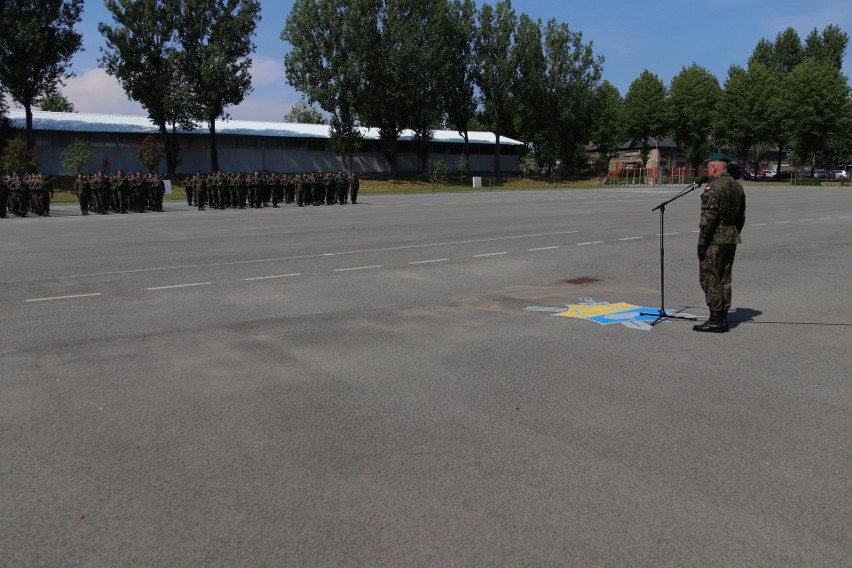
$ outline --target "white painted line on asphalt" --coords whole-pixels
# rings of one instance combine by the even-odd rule
[[[680,234],[679,232],[671,232],[669,233],[664,233],[662,236],[668,236],[672,236]],[[657,237],[661,236],[661,235],[660,234],[656,234]]]
[[[249,278],[244,278],[244,281],[254,281],[281,278],[300,276],[302,273],[294,273],[290,274],[276,275]]]
[[[487,253],[485,254],[474,255],[474,258],[480,258],[493,256],[504,255],[509,253],[504,251],[504,252]]]
[[[442,259],[437,259],[418,261],[410,262],[409,265],[417,265],[422,264],[435,263],[448,261],[451,259],[445,258],[440,258]]]
[[[838,218],[843,219],[847,219],[851,217],[852,217],[852,216],[848,215],[844,216],[841,216]]]
[[[383,266],[381,265],[372,265],[370,266],[364,266],[347,268],[339,269],[335,269],[334,272],[341,272],[361,270],[380,268]]]
[[[786,224],[792,222],[790,221],[780,221],[776,222],[776,224]]]
[[[199,286],[210,285],[212,282],[202,282],[198,283],[194,283],[175,285],[155,287],[146,288],[146,290],[151,291],[171,289],[190,287]]]
[[[622,238],[618,240],[620,241],[628,241],[633,240],[642,239],[645,237],[643,236],[635,236],[633,237]]]
[[[602,244],[606,242],[604,241],[600,240],[602,241],[595,241],[587,242],[577,243],[577,246],[591,245],[594,244]]]
[[[444,246],[493,242],[540,237],[561,236],[578,233],[577,230],[566,231],[515,235],[503,237],[440,242],[414,245],[345,251],[334,253],[330,253],[259,259],[251,259],[238,261],[215,263],[205,263],[159,267],[69,275],[43,278],[0,281],[3,284],[74,279],[98,276],[123,275],[149,272],[197,268],[217,267],[307,259],[329,256],[351,255],[378,252],[399,251]]]
[[[88,294],[70,295],[66,296],[50,297],[30,299],[27,299],[26,302],[38,302],[58,300],[71,299],[98,296],[103,295],[100,293],[90,293]]]
[[[386,208],[390,206],[384,205],[371,205],[372,208]]]
[[[549,246],[547,247],[542,247],[526,249],[530,252],[542,251],[549,250],[557,249],[560,247],[558,246]]]
[[[766,223],[762,223],[760,224],[755,224],[749,225],[752,227],[768,226],[767,225]]]
[[[817,219],[819,220],[830,220],[833,218],[829,217],[826,217],[822,218]]]
[[[799,219],[801,220],[797,220],[797,222],[805,222],[812,221],[815,219]]]

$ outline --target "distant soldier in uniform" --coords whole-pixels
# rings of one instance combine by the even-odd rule
[[[30,209],[30,195],[29,184],[15,173],[13,181],[12,191],[16,193],[17,197],[17,205],[15,214],[21,217],[27,217]]]
[[[200,171],[197,171],[193,179],[192,185],[195,203],[199,211],[205,210],[206,206],[207,189],[205,180]]]
[[[152,210],[158,212],[163,212],[163,201],[166,189],[163,178],[155,174],[149,173],[145,184],[148,192]]]
[[[737,246],[741,241],[740,235],[745,223],[746,200],[743,188],[736,180],[739,176],[739,166],[729,166],[729,159],[723,154],[715,153],[710,155],[707,164],[711,180],[701,196],[701,212],[697,253],[699,261],[699,279],[711,315],[705,323],[693,327],[695,331],[721,333],[729,331],[727,316],[731,305],[732,268]]]
[[[360,184],[359,179],[357,173],[353,172],[350,179],[350,195],[352,204],[356,204],[357,200],[358,192]]]
[[[84,174],[78,174],[77,178],[74,183],[74,190],[77,197],[82,215],[89,215],[89,210],[91,203],[91,190],[89,182]]]
[[[191,175],[185,179],[184,184],[187,201],[188,206],[192,206],[193,202],[194,184],[195,184],[194,179]]]

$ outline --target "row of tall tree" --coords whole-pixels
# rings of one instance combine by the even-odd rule
[[[540,164],[575,163],[576,149],[587,141],[594,121],[596,95],[602,87],[603,58],[594,54],[591,42],[585,44],[581,33],[553,20],[543,23],[515,13],[510,0],[484,5],[478,9],[472,0],[296,0],[281,36],[292,47],[284,58],[287,81],[330,116],[331,144],[349,165],[361,141],[358,125],[372,126],[379,131],[380,145],[394,172],[400,134],[406,128],[413,130],[415,148],[425,168],[434,129],[442,125],[457,130],[465,141],[465,156],[472,125],[495,133],[494,176],[500,178],[500,137],[507,135],[519,137],[533,145]]]
[[[104,0],[113,19],[113,23],[100,23],[98,29],[107,41],[99,62],[108,74],[116,78],[130,98],[140,103],[162,134],[169,177],[173,177],[179,158],[179,148],[174,134],[177,128],[192,130],[200,123],[207,124],[210,134],[211,162],[213,169],[218,169],[215,121],[226,116],[226,108],[240,103],[251,90],[251,55],[255,49],[253,39],[260,16],[259,0]],[[0,0],[0,88],[25,109],[27,147],[32,148],[32,107],[39,101],[55,101],[58,89],[72,74],[69,66],[72,57],[81,47],[82,37],[74,28],[80,20],[84,0]]]
[[[733,64],[722,87],[711,73],[695,64],[684,68],[667,87],[657,76],[646,70],[631,84],[622,102],[613,95],[611,102],[613,115],[621,114],[624,138],[630,139],[639,147],[643,163],[647,161],[653,141],[656,137],[671,137],[685,151],[687,160],[696,168],[709,151],[725,147],[743,163],[760,161],[770,148],[778,148],[778,171],[783,151],[796,163],[806,166],[848,164],[852,159],[852,103],[848,81],[841,71],[849,36],[836,26],[829,25],[821,33],[814,29],[803,42],[795,29],[789,28],[778,34],[774,42],[764,39],[759,41],[745,68]]]
[[[331,137],[335,148],[349,163],[361,140],[357,125],[377,127],[386,158],[394,165],[400,130],[411,127],[425,169],[432,129],[440,125],[456,129],[465,140],[471,126],[495,133],[494,176],[500,175],[499,139],[505,135],[525,141],[538,168],[551,169],[558,165],[569,174],[588,164],[587,143],[591,140],[603,168],[627,140],[639,148],[644,164],[656,139],[671,138],[684,150],[688,161],[695,169],[711,150],[725,146],[744,162],[758,160],[771,146],[785,150],[801,164],[839,163],[852,158],[849,84],[841,69],[849,36],[831,24],[820,33],[815,28],[803,42],[791,27],[777,35],[776,41],[760,40],[746,67],[731,66],[723,87],[712,73],[696,64],[684,67],[668,86],[646,69],[633,81],[624,97],[611,83],[602,80],[603,60],[575,29],[553,20],[544,23],[514,11],[510,0],[476,6],[472,0],[296,0],[281,37],[292,46],[284,61],[288,81],[330,117]]]
[[[604,61],[579,32],[555,20],[543,22],[515,12],[510,0],[478,6],[471,0],[296,0],[280,37],[291,45],[283,60],[288,82],[306,96],[302,111],[317,120],[316,104],[329,122],[332,146],[348,165],[361,144],[360,125],[377,128],[383,152],[394,169],[402,129],[415,131],[415,148],[425,168],[435,128],[455,128],[467,142],[469,130],[487,130],[495,133],[494,176],[500,178],[499,138],[509,136],[524,141],[539,169],[559,166],[570,174],[588,163],[586,148],[591,139],[604,165],[627,139],[639,147],[646,163],[654,138],[673,138],[696,166],[710,150],[725,146],[745,161],[759,157],[760,149],[775,146],[810,166],[852,162],[852,106],[848,81],[841,71],[849,36],[832,24],[801,39],[792,27],[757,45],[746,67],[732,66],[723,85],[699,65],[685,66],[667,87],[654,73],[644,69],[624,95],[602,77]],[[104,0],[114,22],[98,25],[106,41],[99,64],[118,80],[130,98],[141,103],[163,136],[168,175],[173,175],[179,159],[175,130],[209,126],[212,169],[218,169],[215,123],[251,91],[251,58],[261,6],[257,0]],[[63,103],[59,87],[71,76],[70,60],[81,47],[81,35],[73,29],[80,19],[84,0],[0,0],[0,89],[26,109],[28,148],[32,148],[32,106]]]

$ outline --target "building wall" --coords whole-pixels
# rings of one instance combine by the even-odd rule
[[[286,173],[317,171],[339,171],[344,169],[343,161],[332,151],[328,140],[319,138],[281,138],[254,136],[217,135],[219,170],[240,172],[271,171]],[[145,135],[116,133],[82,133],[51,131],[35,131],[35,137],[40,171],[49,175],[67,175],[60,162],[62,151],[75,140],[88,141],[93,154],[84,173],[93,173],[102,170],[114,172],[120,169],[126,172],[144,170],[135,152]],[[207,135],[192,134],[180,137],[181,151],[177,174],[183,176],[199,171],[210,172],[210,154]],[[355,154],[353,168],[360,173],[390,173],[390,165],[373,142],[367,141],[365,150]],[[429,165],[442,159],[450,171],[456,170],[456,163],[463,151],[463,144],[439,142],[433,144],[434,151],[429,160]],[[471,145],[470,171],[485,172],[493,169],[493,145]],[[402,173],[420,172],[421,161],[414,153],[403,151],[407,148],[404,142],[397,160],[397,170]],[[501,171],[511,173],[520,172],[515,146],[503,145],[501,159]],[[159,169],[165,171],[164,158]]]

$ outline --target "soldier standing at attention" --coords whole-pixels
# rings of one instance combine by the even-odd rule
[[[199,211],[205,210],[206,206],[206,199],[207,193],[205,180],[200,171],[197,171],[193,179],[193,184],[192,184],[195,202],[196,206]]]
[[[82,215],[88,215],[91,198],[91,192],[89,183],[83,174],[78,174],[77,178],[74,183],[74,187],[75,193],[78,199],[81,212]]]
[[[736,180],[739,176],[739,166],[729,165],[729,158],[720,153],[712,153],[707,161],[708,173],[711,179],[701,196],[701,212],[697,250],[699,262],[699,279],[711,315],[705,323],[693,327],[694,331],[720,333],[729,331],[727,316],[731,305],[732,268],[737,246],[741,242],[740,235],[745,223],[746,200],[743,188]]]
[[[191,175],[184,180],[184,184],[188,207],[193,205],[193,197],[194,179]]]
[[[353,172],[351,176],[350,185],[350,195],[352,204],[356,204],[357,200],[360,183],[357,173]]]

